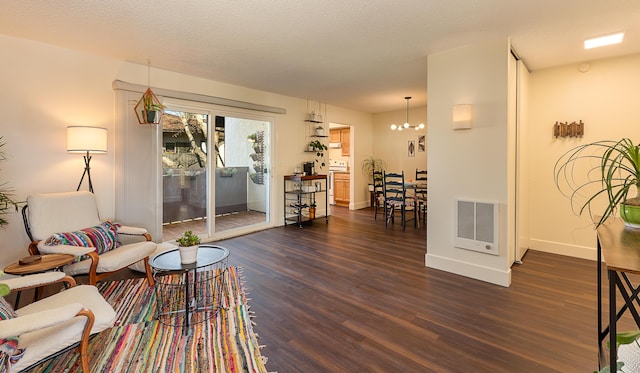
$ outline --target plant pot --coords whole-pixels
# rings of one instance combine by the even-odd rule
[[[148,123],[159,123],[159,111],[151,110],[145,110],[144,112],[147,124]]]
[[[309,207],[309,217],[311,220],[315,219],[316,208],[314,207]]]
[[[622,219],[627,227],[636,228],[640,228],[640,206],[635,206],[631,205],[621,204],[620,207],[620,215]]]
[[[178,246],[179,250],[181,262],[183,264],[191,264],[196,262],[197,261],[197,257],[198,245],[193,245],[195,246],[190,246],[186,247]]]

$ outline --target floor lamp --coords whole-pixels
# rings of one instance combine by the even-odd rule
[[[81,153],[86,154],[84,157],[85,168],[77,188],[79,191],[86,174],[89,186],[89,191],[93,193],[93,187],[90,172],[90,168],[91,154],[105,154],[107,151],[107,132],[106,128],[82,126],[69,126],[67,129],[67,153]]]

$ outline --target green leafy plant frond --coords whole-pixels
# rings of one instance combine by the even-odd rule
[[[386,165],[382,159],[373,157],[374,156],[369,156],[361,161],[361,166],[362,172],[367,175],[371,175],[375,171],[382,171]]]
[[[315,162],[319,164],[320,164],[321,168],[325,166],[324,155],[324,151],[328,150],[328,148],[324,143],[319,140],[315,139],[317,140],[310,141],[308,145],[316,154],[316,157]]]
[[[13,211],[17,212],[19,209],[20,203],[14,199],[13,191],[9,188],[7,183],[2,183],[0,186],[0,228],[6,225],[10,222],[4,218],[5,215]],[[7,159],[4,153],[2,148],[5,144],[1,135],[0,137],[0,161],[4,161]]]
[[[629,198],[629,193],[633,188],[637,191],[640,186],[640,147],[627,137],[617,141],[600,141],[578,146],[566,152],[559,158],[554,167],[554,182],[559,191],[570,199],[572,210],[579,215],[586,213],[593,217],[592,205],[598,203],[603,200],[605,204],[604,211],[598,213],[601,219],[596,222],[596,228],[617,211],[618,204],[624,203],[640,205],[640,197]]]

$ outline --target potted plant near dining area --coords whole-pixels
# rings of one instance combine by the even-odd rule
[[[379,158],[374,158],[373,156],[369,156],[363,160],[361,164],[362,173],[369,176],[371,181],[369,184],[369,190],[373,192],[373,180],[372,176],[375,171],[382,171],[385,165],[383,160]]]
[[[176,240],[178,247],[182,264],[189,264],[197,262],[197,256],[198,246],[200,243],[200,238],[196,235],[190,230],[186,230],[181,237]]]

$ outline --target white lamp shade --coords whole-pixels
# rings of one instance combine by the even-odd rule
[[[69,126],[67,129],[67,152],[72,153],[107,153],[107,132],[106,128],[82,126]]]
[[[461,129],[472,129],[472,121],[473,117],[472,112],[472,105],[468,104],[459,104],[453,106],[452,111],[452,125],[454,130]]]

